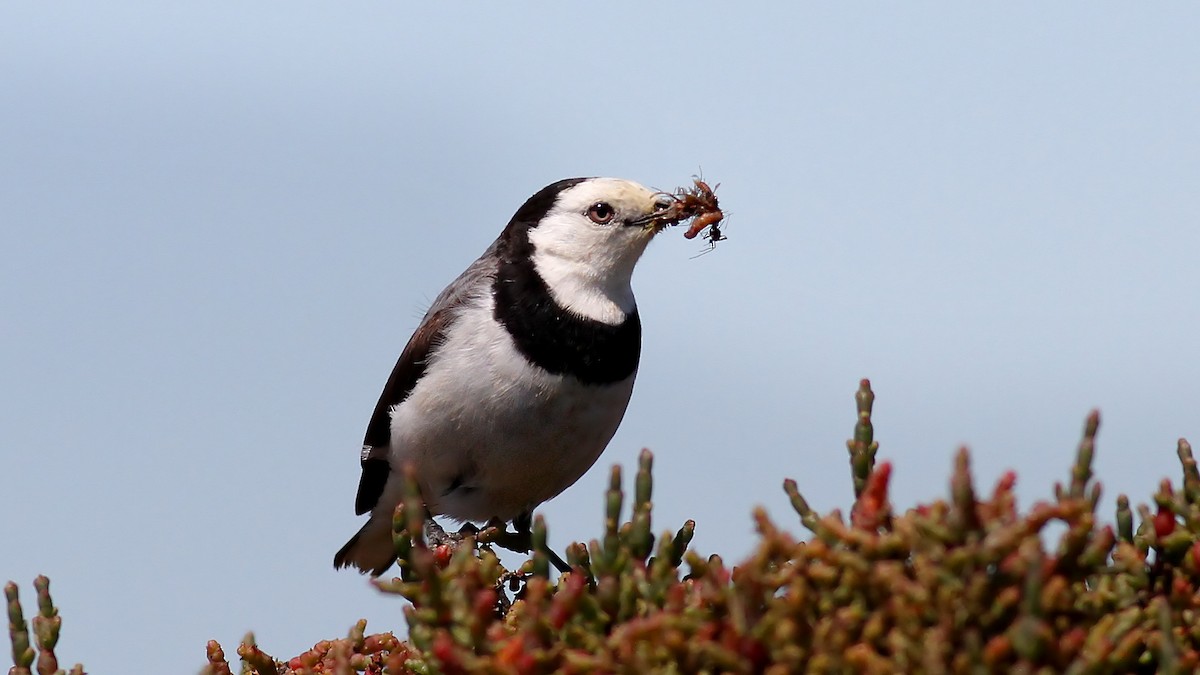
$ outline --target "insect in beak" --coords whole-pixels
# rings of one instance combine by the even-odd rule
[[[665,207],[657,216],[656,220],[660,227],[678,224],[685,220],[693,219],[688,229],[684,234],[685,238],[692,239],[706,229],[710,230],[706,237],[712,245],[725,238],[719,229],[724,217],[713,189],[701,179],[694,179],[694,185],[691,189],[680,188],[673,194],[662,193],[670,202],[664,201]]]

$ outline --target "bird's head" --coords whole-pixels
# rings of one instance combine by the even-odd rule
[[[612,178],[586,178],[561,181],[545,188],[529,200],[522,211],[534,204],[545,209],[531,226],[530,240],[539,253],[585,262],[594,262],[598,268],[606,267],[606,263],[636,262],[654,235],[669,223],[660,219],[672,208],[674,197],[627,180]]]
[[[634,266],[656,233],[679,219],[673,217],[674,197],[627,180],[612,178],[576,178],[557,182],[536,193],[517,211],[504,235],[518,244],[510,249],[510,254],[528,258],[560,304],[583,315],[603,321],[619,322],[634,306],[630,282]]]

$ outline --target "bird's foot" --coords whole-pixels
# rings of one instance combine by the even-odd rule
[[[517,553],[528,553],[532,548],[532,537],[530,531],[522,531],[508,532],[507,523],[497,519],[493,519],[485,525],[483,529],[478,531],[478,540],[482,543],[492,544]]]
[[[513,519],[514,531],[508,532],[506,523],[497,519],[491,520],[478,535],[478,540],[483,543],[490,543],[505,549],[519,553],[529,553],[533,548],[531,528],[531,516],[526,515]],[[560,573],[568,572],[571,567],[554,551],[547,546],[542,551]]]

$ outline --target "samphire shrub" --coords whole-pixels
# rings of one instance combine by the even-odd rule
[[[973,485],[967,450],[958,452],[946,497],[898,513],[888,499],[889,463],[877,463],[871,416],[873,393],[864,379],[856,396],[859,417],[848,446],[855,499],[848,513],[814,514],[790,479],[783,486],[809,537],[804,541],[757,510],[758,542],[751,556],[736,566],[689,549],[694,522],[655,536],[652,523],[652,456],[642,453],[630,501],[622,489],[621,469],[614,467],[605,500],[605,530],[598,539],[566,549],[571,571],[555,576],[544,552],[546,525],[534,523],[535,552],[519,569],[507,570],[485,542],[454,547],[426,543],[416,487],[411,484],[393,522],[400,577],[376,582],[381,591],[405,598],[406,641],[389,632],[368,635],[361,620],[345,638],[325,640],[286,662],[268,656],[249,634],[237,650],[241,673],[687,673],[900,672],[945,673],[1031,672],[1064,673],[1195,672],[1200,667],[1200,474],[1187,441],[1178,441],[1182,483],[1162,482],[1150,506],[1139,506],[1137,519],[1125,495],[1116,498],[1115,527],[1099,523],[1100,485],[1093,480],[1091,466],[1099,416],[1090,414],[1067,481],[1054,485],[1052,497],[1019,511],[1013,493],[1016,477],[1010,472],[985,491]],[[60,623],[44,577],[39,577],[32,641],[12,582],[6,588],[15,674],[59,672],[54,654]],[[224,649],[214,641],[208,643],[207,675],[232,673]]]

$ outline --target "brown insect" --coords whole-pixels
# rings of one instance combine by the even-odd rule
[[[694,218],[684,236],[689,239],[694,239],[704,228],[710,228],[710,234],[705,236],[713,243],[726,239],[720,232],[719,225],[724,217],[712,188],[702,180],[695,178],[693,188],[689,189],[680,188],[674,195],[678,201],[677,213],[680,220]]]

